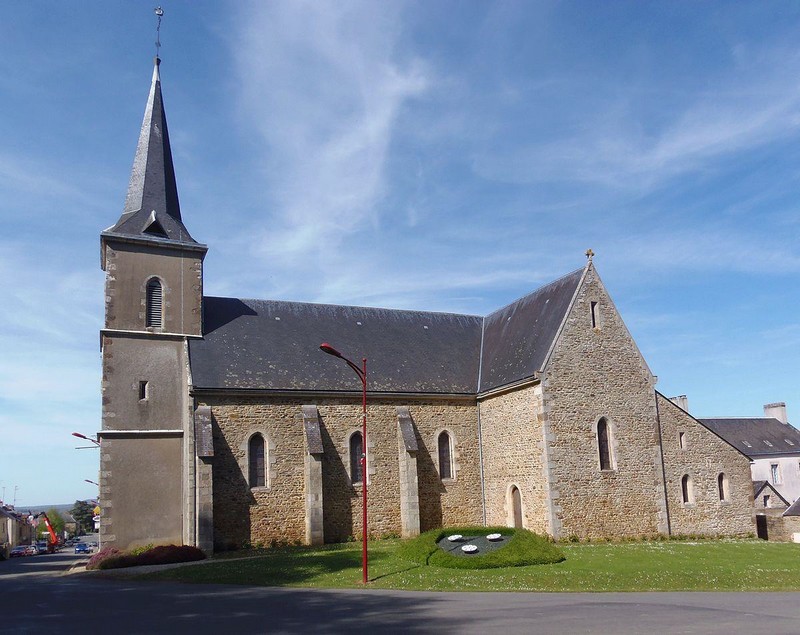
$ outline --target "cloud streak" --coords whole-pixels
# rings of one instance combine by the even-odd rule
[[[302,2],[252,3],[241,14],[247,25],[242,26],[237,61],[243,112],[264,142],[264,198],[269,206],[264,223],[270,228],[261,234],[257,251],[264,258],[278,257],[298,265],[320,246],[335,247],[342,237],[367,224],[376,224],[377,204],[385,192],[386,161],[398,114],[407,101],[423,93],[428,83],[424,65],[417,59],[401,60],[395,55],[398,7],[365,2],[323,3]]]

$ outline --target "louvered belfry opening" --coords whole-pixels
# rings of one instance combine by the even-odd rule
[[[163,324],[163,311],[162,286],[160,282],[157,278],[153,278],[147,282],[146,293],[146,327],[162,328]]]

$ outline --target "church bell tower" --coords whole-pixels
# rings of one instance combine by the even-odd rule
[[[102,363],[102,410],[100,486],[102,514],[100,531],[102,542],[123,549],[144,544],[194,544],[191,484],[193,473],[192,406],[189,394],[188,339],[202,337],[203,261],[208,248],[194,240],[182,221],[162,94],[159,69],[160,59],[156,56],[151,85],[122,215],[114,225],[101,233],[101,265],[105,273],[105,320],[101,335]]]

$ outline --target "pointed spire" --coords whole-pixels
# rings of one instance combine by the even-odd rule
[[[107,231],[112,233],[189,242],[195,242],[185,227],[182,221],[162,94],[159,67],[161,60],[156,56],[150,90],[133,165],[123,213],[115,225]]]

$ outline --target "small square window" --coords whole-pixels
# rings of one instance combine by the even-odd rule
[[[139,395],[139,401],[147,400],[149,397],[149,381],[139,381],[138,391]]]

